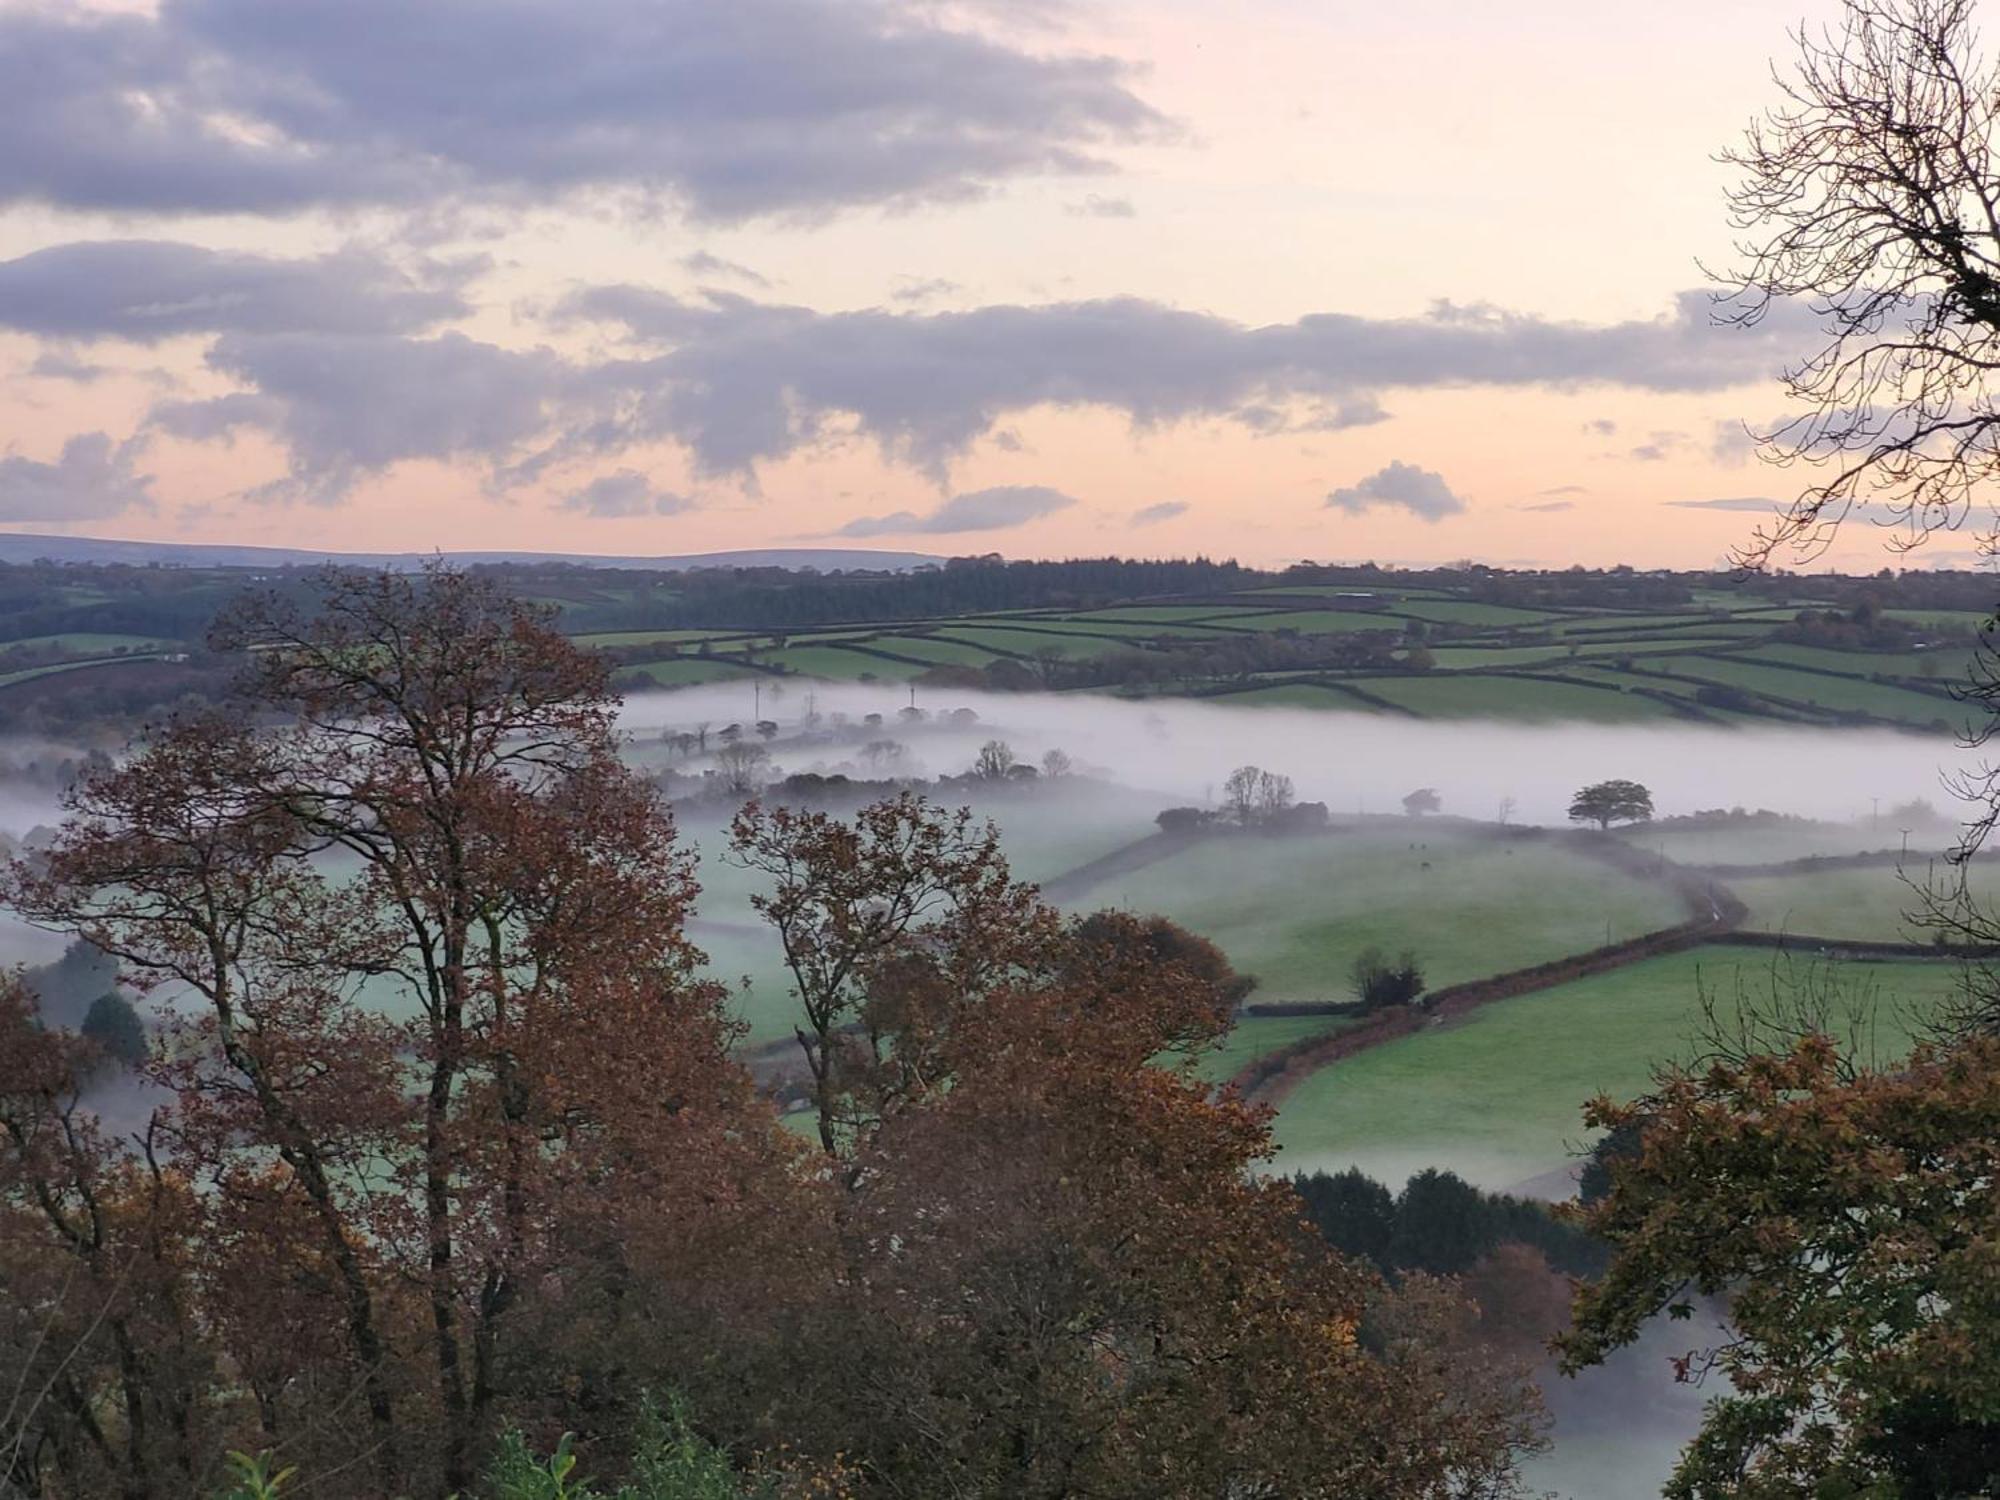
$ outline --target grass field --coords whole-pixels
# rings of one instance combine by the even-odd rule
[[[1940,695],[1935,697],[1895,686],[1802,671],[1745,657],[1679,656],[1646,661],[1649,668],[1837,711],[1856,711],[1920,726],[1939,720],[1956,726],[1966,720],[1966,707]]]
[[[1930,941],[1931,931],[1913,925],[1910,918],[1924,911],[1926,889],[1948,899],[1957,891],[1958,872],[1915,855],[1903,867],[1881,866],[1814,871],[1806,874],[1731,879],[1730,886],[1751,910],[1745,928],[1833,938],[1924,943]],[[2000,873],[1989,862],[1969,870],[1967,885],[1975,902],[1990,910],[2000,898]]]
[[[647,676],[658,686],[681,686],[731,680],[749,675],[751,669],[722,659],[690,657],[638,664],[627,669]]]
[[[1414,949],[1433,987],[1538,963],[1679,921],[1681,909],[1664,887],[1627,878],[1545,840],[1477,840],[1413,825],[1409,834],[1359,831],[1283,839],[1244,837],[1202,841],[1166,861],[1106,882],[1088,893],[1082,904],[1163,913],[1220,944],[1240,970],[1259,976],[1258,1000],[1347,1001],[1348,969],[1362,948]]]
[[[1573,683],[1494,675],[1461,676],[1443,675],[1356,679],[1358,687],[1428,718],[1568,719],[1601,722],[1653,721],[1672,718],[1672,709],[1650,698]]]
[[[1279,1168],[1288,1171],[1355,1164],[1388,1181],[1425,1166],[1447,1166],[1488,1188],[1505,1188],[1562,1168],[1585,1139],[1580,1105],[1598,1091],[1629,1099],[1644,1091],[1656,1065],[1691,1058],[1701,1023],[1699,997],[1702,986],[1732,1003],[1740,985],[1749,998],[1770,994],[1771,984],[1809,981],[1814,964],[1751,950],[1714,948],[1673,955],[1481,1008],[1454,1024],[1438,1026],[1317,1071],[1290,1096],[1278,1120]],[[1949,962],[1904,961],[1816,966],[1853,993],[1872,992],[1873,1044],[1885,1059],[1903,1050],[1914,1028],[1954,993],[1959,969]]]

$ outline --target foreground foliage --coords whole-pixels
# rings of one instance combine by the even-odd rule
[[[10,881],[16,906],[87,938],[157,996],[161,1029],[140,1089],[107,1100],[92,1044],[40,1026],[18,982],[0,991],[0,1388],[23,1393],[0,1417],[5,1482],[28,1496],[213,1494],[229,1451],[274,1455],[234,1480],[378,1496],[476,1494],[482,1472],[561,1495],[585,1472],[643,1487],[662,1450],[639,1392],[676,1389],[674,1450],[784,1496],[1477,1496],[1504,1494],[1536,1424],[1521,1382],[1500,1363],[1466,1360],[1468,1308],[1448,1284],[1413,1274],[1393,1288],[1308,1230],[1291,1187],[1252,1175],[1270,1145],[1265,1114],[1208,1091],[1190,1061],[1226,1029],[1241,983],[1210,945],[1155,920],[1062,917],[1010,876],[990,829],[905,796],[854,819],[750,807],[737,825],[736,856],[771,877],[764,908],[792,961],[819,1128],[815,1151],[784,1130],[728,1048],[735,1032],[683,926],[696,884],[666,808],[618,760],[604,675],[529,609],[476,580],[438,569],[419,579],[331,574],[317,610],[247,605],[229,625],[258,665],[240,706],[172,723],[80,783],[61,837]],[[130,1138],[100,1125],[109,1105],[143,1123]]]
[[[1637,1140],[1637,1151],[1608,1161],[1609,1191],[1588,1211],[1587,1224],[1617,1250],[1607,1275],[1581,1292],[1563,1354],[1571,1369],[1600,1360],[1660,1311],[1697,1325],[1726,1308],[1681,1364],[1684,1379],[1715,1375],[1721,1387],[1667,1494],[1676,1497],[1917,1497],[1992,1494],[2000,1478],[2000,1042],[1976,1037],[1885,1071],[1854,1067],[1825,1036],[1811,1035],[1789,1049],[1719,1060],[1702,1072],[1669,1074],[1651,1097],[1631,1105],[1593,1104],[1591,1121]]]

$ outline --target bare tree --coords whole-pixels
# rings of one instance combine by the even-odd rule
[[[1072,758],[1064,751],[1059,748],[1052,748],[1043,755],[1041,762],[1041,771],[1044,776],[1050,778],[1059,778],[1071,774],[1074,769]]]
[[[2000,167],[1992,152],[2000,73],[1978,48],[1970,0],[1846,0],[1840,22],[1818,33],[1799,31],[1796,73],[1776,79],[1784,98],[1724,160],[1745,174],[1730,198],[1741,264],[1728,275],[1727,320],[1750,326],[1808,309],[1819,321],[1824,343],[1783,377],[1801,413],[1757,436],[1764,456],[1778,465],[1806,464],[1824,473],[1740,553],[1746,563],[1761,564],[1781,545],[1816,554],[1855,506],[1875,500],[1904,525],[1898,549],[1964,522],[1983,484],[2000,474],[2000,409],[1994,402],[1994,372],[2000,369]]]
[[[716,762],[727,792],[739,796],[751,796],[760,791],[767,776],[770,758],[769,753],[763,745],[744,741],[726,743],[717,753]]]
[[[1007,779],[1016,762],[1015,752],[1004,741],[989,740],[982,746],[972,768],[972,774],[979,779],[997,781]]]

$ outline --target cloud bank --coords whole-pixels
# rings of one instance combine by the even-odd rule
[[[0,8],[0,199],[115,212],[283,214],[320,206],[433,206],[441,201],[535,202],[557,195],[608,193],[672,202],[705,219],[822,214],[860,206],[968,198],[1021,174],[1098,172],[1104,146],[1165,135],[1169,124],[1133,92],[1127,66],[1102,56],[1034,54],[944,22],[915,0],[590,0],[162,0],[153,14],[35,6]]]

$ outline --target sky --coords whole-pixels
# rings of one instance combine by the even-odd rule
[[[1119,554],[1515,565],[1711,566],[1804,481],[1757,459],[1744,435],[1786,415],[1775,372],[1810,347],[1809,323],[1717,326],[1704,268],[1731,264],[1721,152],[1769,102],[1795,26],[1829,20],[1833,0],[1696,0],[1651,7],[1589,0],[1239,0],[967,0],[162,0],[156,5],[0,0],[0,529],[373,551],[472,548],[652,555],[780,545],[1043,556]],[[1882,536],[1851,526],[1831,561],[1881,566]]]

